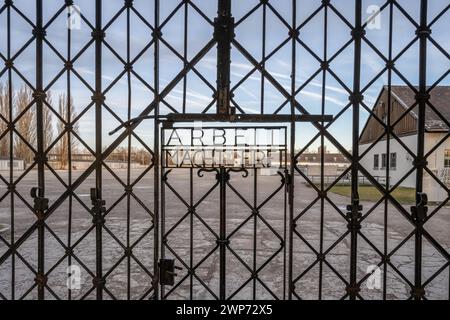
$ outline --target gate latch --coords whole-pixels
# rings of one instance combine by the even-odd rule
[[[175,260],[173,259],[160,259],[159,264],[158,262],[159,270],[159,274],[160,284],[163,285],[168,285],[173,286],[174,284],[174,280],[177,275],[174,270],[182,270],[182,268],[175,266]]]

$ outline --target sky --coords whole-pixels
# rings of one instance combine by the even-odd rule
[[[321,63],[297,41],[295,58],[296,88],[303,88],[295,97],[310,113],[321,114],[323,101],[326,114],[336,115],[348,104],[348,92],[340,82],[349,88],[353,88],[354,52],[352,43],[330,63],[330,68],[340,81],[327,72],[323,96],[322,71],[305,86],[305,82],[319,69]],[[107,92],[105,104],[123,121],[136,116],[152,102],[153,94],[140,78],[153,87],[154,50],[151,45],[134,65],[134,70],[140,77],[131,76],[131,91],[129,93],[126,74]],[[300,29],[300,39],[319,59],[329,59],[351,38],[349,26],[331,10],[321,10]],[[287,39],[289,29],[269,8],[261,7],[236,26],[236,40],[260,62],[263,56],[263,43],[262,34],[264,11],[266,24],[265,56]],[[184,19],[187,12],[187,59],[191,60],[212,37],[214,27],[189,4],[186,9],[183,5],[162,28],[163,38],[174,49],[183,55],[185,38]],[[245,113],[260,113],[264,101],[264,113],[272,113],[287,100],[265,79],[264,84],[264,97],[261,96],[261,74],[256,70],[234,92],[234,100]],[[125,10],[106,31],[106,43],[103,47],[102,74],[103,88],[107,88],[124,69],[121,61],[107,47],[112,47],[123,60],[127,60],[127,16]],[[290,91],[292,67],[292,40],[267,59],[265,68],[286,90]],[[186,111],[194,113],[201,112],[211,103],[213,91],[195,73],[189,72],[186,84]],[[44,81],[46,86],[52,82],[50,89],[54,97],[67,91],[67,77],[64,75],[52,83],[65,64],[49,46],[44,45]],[[415,37],[415,26],[394,6],[392,52],[394,57]],[[130,60],[134,59],[151,41],[151,30],[135,13],[130,12]],[[64,11],[47,28],[47,40],[64,58],[69,54],[68,47],[67,17]],[[183,68],[183,61],[162,43],[160,49],[160,90],[164,88]],[[384,67],[384,61],[364,42],[362,46],[361,83],[364,88]],[[387,58],[389,51],[389,12],[388,8],[379,15],[379,28],[367,30],[367,39]],[[12,9],[11,14],[11,53],[12,57],[31,37],[31,25]],[[428,57],[427,81],[430,86],[450,68],[450,60],[432,44],[428,43]],[[418,84],[418,43],[416,42],[396,62],[396,67],[413,86]],[[328,129],[345,148],[350,149],[352,128],[352,109],[348,108]],[[93,88],[95,81],[95,53],[92,44],[74,63],[75,71]],[[252,64],[234,47],[231,53],[231,86],[235,87],[253,68]],[[35,80],[35,47],[33,43],[16,57],[15,66],[32,84]],[[80,114],[90,102],[92,92],[72,73],[70,88],[76,110]],[[214,46],[195,67],[213,87],[216,79],[216,51]],[[92,107],[79,120],[80,135],[92,149],[95,145],[95,115]],[[83,20],[79,29],[72,30],[70,55],[74,57],[89,42],[91,30]],[[450,35],[445,27],[450,17],[449,10],[433,26],[432,38],[450,53]],[[321,0],[297,0],[296,26],[302,25],[321,4]],[[364,92],[366,106],[372,108],[382,87],[388,83],[388,73],[386,72]],[[120,124],[106,108],[103,112],[103,145],[108,146],[117,135],[110,137],[107,133]],[[260,2],[256,0],[232,1],[232,12],[237,22]],[[184,88],[181,81],[166,97],[165,101],[175,110],[182,112]],[[309,124],[297,124],[296,144],[299,148],[305,145],[318,131]],[[331,0],[334,6],[349,23],[354,22],[354,0]],[[217,12],[217,0],[192,0],[193,4],[212,22]],[[271,0],[271,4],[288,24],[292,24],[292,0]],[[135,0],[133,4],[145,20],[154,25],[154,1]],[[123,0],[103,1],[103,25],[107,24],[123,5]],[[73,1],[92,25],[95,20],[95,2],[91,0]],[[48,22],[63,5],[64,0],[44,0],[44,23]],[[7,16],[5,10],[0,16],[0,52],[7,57]],[[14,4],[31,22],[35,21],[35,8],[30,0],[15,0]],[[148,121],[139,126],[135,131],[149,146],[153,145],[153,125]],[[419,0],[397,0],[414,20],[419,21]],[[449,4],[449,0],[429,0],[429,22]],[[180,2],[176,0],[162,0],[160,10],[160,22],[164,21]],[[363,5],[363,19],[368,19],[370,6],[384,4],[384,0],[364,0]],[[13,86],[19,88],[24,82],[17,74],[13,74]],[[361,130],[370,113],[361,108]],[[391,84],[404,85],[402,79],[393,74]],[[290,113],[288,103],[279,113]],[[8,80],[6,72],[0,78],[0,84]],[[450,85],[450,75],[440,83]],[[327,20],[327,38],[324,37],[324,24]],[[171,112],[169,108],[162,106],[161,113]],[[127,114],[129,97],[131,102],[131,113]],[[316,141],[310,148],[315,149],[321,141]],[[140,147],[139,143],[133,138],[133,146]],[[325,142],[330,150],[334,149],[330,143]]]

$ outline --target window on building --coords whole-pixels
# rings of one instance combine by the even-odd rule
[[[390,169],[396,170],[397,154],[395,153],[391,153],[390,156]]]
[[[385,153],[384,152],[381,156],[381,169],[385,169],[387,164],[387,154]]]
[[[379,168],[379,156],[380,155],[376,154],[374,156],[374,164],[373,166],[374,170],[378,170]]]
[[[446,168],[450,168],[450,149],[445,149],[444,154],[444,167]]]

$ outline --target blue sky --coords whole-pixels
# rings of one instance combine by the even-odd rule
[[[295,98],[311,113],[321,113],[322,98],[325,102],[325,113],[337,115],[348,102],[348,93],[333,76],[326,74],[325,97],[322,96],[322,72],[313,79]],[[236,40],[258,60],[262,60],[262,25],[263,9],[262,6],[236,28]],[[189,60],[210,40],[213,30],[212,26],[192,8],[188,6],[187,56]],[[246,113],[259,113],[261,108],[261,74],[255,71],[234,93],[236,102]],[[188,112],[200,112],[212,101],[212,91],[198,76],[191,72],[187,78],[186,103]],[[300,38],[319,58],[324,59],[324,26],[325,12],[323,9],[300,30]],[[292,52],[290,41],[267,61],[266,68],[283,87],[290,91],[290,81]],[[328,58],[350,39],[350,28],[329,8],[326,17],[328,22],[327,53]],[[394,33],[392,48],[394,56],[414,38],[415,28],[398,9],[394,8]],[[184,39],[184,17],[185,11],[183,6],[162,29],[164,39],[178,52],[183,53]],[[125,75],[107,94],[106,104],[123,120],[128,119],[128,94],[127,79]],[[319,62],[297,42],[296,49],[296,84],[299,88],[320,67]],[[164,88],[183,67],[183,62],[165,46],[161,44],[160,59],[160,89]],[[288,37],[288,28],[267,8],[266,12],[267,34],[265,51],[267,55]],[[151,30],[132,12],[130,30],[131,60],[151,41]],[[118,20],[106,30],[106,41],[126,61],[126,14],[122,13]],[[352,88],[353,64],[353,43],[329,65],[332,70],[347,87]],[[363,87],[384,68],[384,63],[368,45],[362,44],[362,83]],[[30,38],[31,26],[16,13],[11,11],[11,51],[13,55]],[[137,116],[153,99],[153,93],[136,77],[132,76],[131,105],[131,116]],[[418,44],[416,43],[397,61],[396,67],[414,86],[418,81]],[[67,42],[66,16],[62,14],[47,29],[47,39],[64,56],[68,55]],[[450,61],[430,43],[428,49],[428,81],[430,85],[450,68]],[[367,30],[367,37],[382,54],[388,55],[389,10],[381,12],[381,29]],[[107,87],[123,70],[121,62],[104,45],[103,50],[103,86]],[[330,132],[348,149],[351,144],[351,109],[348,109],[330,128]],[[74,68],[93,88],[94,84],[94,47],[92,46],[74,63]],[[32,44],[15,60],[15,66],[33,84],[35,70],[35,48]],[[231,79],[233,87],[254,67],[234,48],[232,54]],[[90,102],[91,93],[82,82],[72,75],[71,89],[76,109],[80,113]],[[134,66],[134,71],[153,87],[153,47],[146,51]],[[45,46],[44,71],[46,85],[63,69],[63,63],[49,47]],[[264,86],[264,111],[271,114],[286,100],[266,79]],[[216,52],[214,48],[195,67],[213,86],[216,78]],[[446,51],[450,52],[450,36],[445,26],[450,17],[449,10],[433,27],[432,36]],[[79,121],[80,135],[90,146],[94,147],[94,110],[90,109]],[[90,28],[82,21],[81,30],[72,30],[71,55],[75,56],[90,39]],[[297,25],[303,23],[322,3],[318,0],[298,0],[297,5]],[[382,86],[387,84],[388,79],[386,71],[364,94],[366,104],[371,108]],[[233,15],[237,21],[260,2],[256,0],[233,1]],[[354,1],[335,0],[331,2],[351,24],[354,20]],[[104,0],[103,16],[105,24],[123,7],[123,0]],[[154,14],[154,1],[136,0],[134,5],[144,18],[153,24]],[[269,1],[289,24],[292,19],[292,0],[287,0]],[[310,124],[298,124],[297,145],[302,146],[318,132]],[[175,109],[181,111],[183,99],[183,81],[164,100]],[[192,2],[212,20],[216,14],[217,0],[193,0]],[[120,123],[105,109],[104,114],[104,141],[105,147],[115,138],[105,134]],[[84,15],[93,25],[95,13],[95,2],[91,0],[75,1]],[[63,0],[44,0],[44,22],[48,21],[63,4]],[[4,11],[0,16],[0,53],[7,56],[6,15]],[[429,22],[449,4],[449,0],[429,0]],[[419,1],[399,0],[399,4],[417,21],[419,16]],[[30,0],[17,0],[13,3],[34,22],[35,9]],[[161,5],[161,22],[169,15],[179,2],[175,0],[162,0]],[[140,125],[136,132],[152,145],[151,122]],[[66,76],[62,76],[51,88],[52,94],[57,95],[67,90]],[[365,0],[363,4],[364,19],[369,18],[366,9],[371,5],[384,5],[384,0]],[[13,75],[14,87],[20,86],[23,82],[17,75]],[[393,75],[392,84],[405,84],[398,76]],[[368,116],[366,111],[361,111],[361,121],[363,125]],[[0,82],[7,82],[7,76],[2,75]],[[288,104],[280,113],[289,112]],[[441,84],[450,84],[448,76]],[[162,107],[161,112],[169,112],[168,108]]]

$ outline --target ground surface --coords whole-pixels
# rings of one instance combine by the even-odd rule
[[[230,241],[226,256],[226,297],[249,299],[254,297],[262,299],[283,298],[288,268],[289,234],[285,232],[287,223],[284,207],[285,195],[282,189],[266,203],[269,195],[280,186],[280,176],[257,176],[256,200],[253,188],[254,176],[243,178],[240,173],[233,173],[227,191],[227,232]],[[168,240],[163,252],[167,258],[177,257],[176,264],[182,268],[176,278],[178,284],[174,287],[167,286],[164,293],[171,299],[198,298],[211,299],[219,294],[219,254],[216,243],[216,236],[219,232],[219,197],[217,188],[202,198],[215,184],[214,173],[205,173],[203,178],[193,175],[192,185],[187,171],[170,173],[167,180],[183,201],[166,186],[164,220],[161,227]],[[317,194],[313,188],[307,188],[297,176],[296,180],[294,216],[298,218],[293,242],[292,271],[297,295],[305,299],[339,299],[345,295],[345,281],[349,280],[350,238],[347,234],[347,223],[342,216],[349,202],[348,197],[330,193],[325,201],[316,200]],[[149,174],[133,186],[133,194],[128,198],[124,193],[124,187],[110,174],[105,172],[103,183],[108,212],[103,237],[103,268],[106,279],[105,297],[122,299],[148,297],[153,269],[154,238],[151,213],[147,209],[153,210],[153,178]],[[94,184],[95,178],[92,174],[75,192],[76,196],[66,200],[47,220],[45,259],[45,267],[48,273],[48,289],[45,297],[67,299],[66,269],[69,264],[81,266],[81,289],[72,291],[71,298],[96,298],[92,289],[92,277],[95,272],[95,233],[92,229],[92,218],[86,209],[91,207],[89,190]],[[384,201],[373,209],[375,202],[363,202],[363,215],[370,213],[364,220],[358,242],[358,281],[366,276],[368,267],[380,263],[382,252],[391,253],[414,229],[398,209],[388,204],[386,214]],[[36,299],[36,290],[33,286],[37,261],[37,235],[35,231],[17,250],[17,254],[8,257],[0,266],[0,297],[11,298],[14,286],[14,298]],[[381,269],[381,286],[386,283],[386,299],[407,299],[410,294],[409,282],[414,280],[414,236],[390,255],[390,264]],[[20,238],[35,221],[33,214],[24,202],[16,195],[12,200],[9,195],[0,204],[0,224],[13,225],[13,229],[1,232],[2,238],[9,243]],[[450,209],[444,206],[424,226],[448,253],[450,247]],[[425,240],[423,246],[423,278],[425,282],[447,263],[446,259]],[[449,299],[449,270],[448,265],[444,271],[427,283],[425,290],[429,299]],[[64,185],[48,173],[47,178],[47,193],[51,205],[65,190]],[[29,189],[35,186],[36,174],[32,172],[17,185],[17,193],[31,204]],[[362,282],[360,295],[366,299],[382,299],[384,290],[366,288],[366,283]],[[65,248],[70,242],[75,257],[67,258]],[[8,249],[8,245],[0,240],[0,258]],[[133,182],[142,171],[134,170],[129,178]],[[317,253],[325,252],[325,260],[317,263]],[[115,171],[117,175],[126,181],[126,171]],[[57,172],[67,184],[67,172]],[[125,255],[126,246],[132,247],[132,256]],[[14,221],[11,220],[11,199],[14,203]],[[258,217],[251,216],[253,207],[258,207]],[[0,183],[0,197],[8,190]],[[195,206],[195,213],[188,214],[188,206]],[[256,270],[257,278],[252,278],[252,270]],[[74,179],[81,173],[74,172]],[[191,199],[190,186],[194,189]],[[409,212],[409,203],[404,207]],[[188,274],[189,268],[196,269]]]

